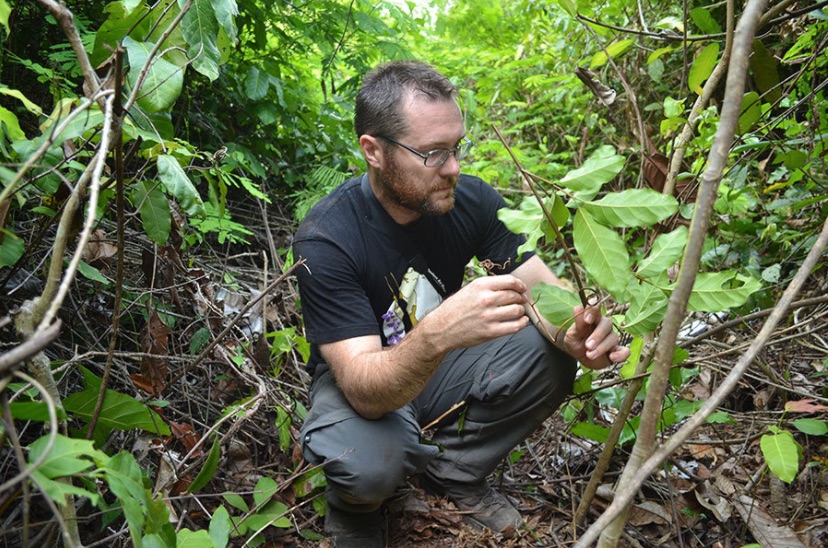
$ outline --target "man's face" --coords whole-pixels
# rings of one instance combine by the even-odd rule
[[[454,204],[454,192],[460,172],[458,161],[451,154],[444,164],[438,167],[425,167],[423,159],[410,151],[390,143],[385,157],[385,164],[379,174],[378,182],[382,196],[378,197],[386,208],[390,207],[401,217],[410,222],[422,216],[442,215],[451,210]],[[422,153],[441,148],[454,149],[465,135],[465,129],[460,109],[453,100],[432,101],[420,95],[410,95],[402,107],[408,118],[409,129],[404,135],[394,136],[395,139]]]

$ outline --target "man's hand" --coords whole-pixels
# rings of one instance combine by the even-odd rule
[[[423,321],[429,323],[429,331],[433,332],[435,325],[440,333],[435,334],[441,342],[440,346],[445,349],[474,346],[495,338],[516,333],[529,324],[529,319],[525,314],[525,300],[526,284],[516,277],[509,275],[476,278],[447,299]]]
[[[611,318],[601,316],[600,305],[585,307],[578,306],[574,308],[575,322],[567,331],[564,338],[564,343],[569,353],[589,369],[600,369],[608,367],[613,363],[625,361],[630,355],[630,349],[619,345],[620,339],[613,329]]]

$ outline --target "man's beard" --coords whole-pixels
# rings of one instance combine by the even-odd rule
[[[445,187],[451,186],[452,190],[449,199],[437,202],[432,194],[434,188],[423,189],[417,180],[416,175],[400,167],[393,155],[388,155],[386,168],[380,175],[379,182],[385,194],[386,198],[393,202],[397,205],[425,216],[435,216],[445,214],[453,208],[454,202],[454,189],[457,183],[457,178],[453,177],[447,181]]]

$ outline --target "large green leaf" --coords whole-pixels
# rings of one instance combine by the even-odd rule
[[[216,20],[223,30],[231,42],[235,43],[237,39],[237,28],[235,22],[235,18],[239,13],[239,9],[236,0],[211,0]]]
[[[47,457],[38,469],[41,474],[50,479],[74,475],[88,470],[94,466],[93,457],[106,458],[105,454],[94,448],[94,442],[90,440],[69,438],[62,435],[57,435]],[[30,463],[35,462],[44,452],[51,436],[45,435],[35,441],[30,445],[28,459]]]
[[[624,39],[613,43],[606,47],[606,53],[602,50],[598,52],[592,57],[589,68],[592,69],[602,66],[607,63],[608,59],[607,54],[614,59],[622,55],[631,49],[635,44],[635,39]]]
[[[581,304],[577,295],[558,286],[542,283],[534,286],[532,295],[535,308],[541,316],[554,325],[566,328],[573,323],[574,316],[573,308]]]
[[[107,388],[104,399],[102,410],[98,420],[100,426],[121,430],[141,429],[155,434],[170,435],[170,428],[159,415],[145,404],[128,395]],[[64,408],[74,416],[86,420],[91,419],[96,403],[100,386],[100,379],[87,369],[82,367],[85,383],[85,390],[68,395],[63,402]]]
[[[150,61],[149,56],[154,47],[153,42],[138,42],[127,36],[122,40],[127,51],[130,67],[128,75],[128,81],[132,89],[137,85],[141,74],[150,62],[146,78],[143,82],[139,96],[138,105],[147,112],[152,113],[169,109],[179,97],[183,86],[184,76],[184,67],[175,64],[161,57],[155,57]]]
[[[140,9],[131,9],[122,2],[110,2],[103,8],[103,12],[108,14],[107,19],[100,26],[95,34],[94,46],[90,58],[93,65],[98,66],[111,56],[120,41],[131,31],[137,36],[136,27],[141,24],[142,20],[147,17],[148,8],[143,4]]]
[[[762,102],[758,93],[753,90],[744,94],[742,104],[741,111],[738,122],[740,135],[747,133],[760,118],[762,114],[761,104]]]
[[[719,44],[714,42],[705,47],[697,56],[692,65],[688,75],[688,86],[690,90],[700,95],[702,92],[702,86],[712,73],[715,67],[719,51]]]
[[[142,472],[133,455],[125,451],[121,451],[110,459],[104,468],[106,474],[108,485],[113,494],[119,499],[129,526],[130,532],[134,543],[139,544],[143,532],[145,521],[145,514],[142,508],[149,508],[151,501],[148,492],[144,487]]]
[[[602,185],[611,180],[620,172],[625,163],[624,157],[616,153],[614,148],[608,144],[600,147],[578,168],[570,171],[558,182],[563,186],[573,191],[591,194],[587,199],[591,199],[600,189]]]
[[[25,251],[25,242],[9,229],[4,229],[0,228],[0,233],[3,237],[3,241],[0,244],[0,268],[2,268],[16,264]]]
[[[676,212],[679,205],[673,196],[666,195],[651,189],[629,189],[621,192],[611,193],[597,202],[586,202],[581,205],[598,221],[608,226],[615,227],[637,227],[650,226],[667,218]]]
[[[625,291],[631,279],[630,264],[629,256],[623,241],[617,233],[599,223],[587,212],[579,208],[575,216],[574,223],[573,240],[576,249],[585,269],[597,283],[619,301],[625,300]]]
[[[193,0],[189,10],[184,16],[181,23],[182,32],[188,45],[188,54],[196,71],[207,77],[212,81],[218,78],[221,55],[217,45],[218,24],[211,0]],[[189,0],[178,0],[179,7],[184,8]]]
[[[625,315],[624,323],[622,327],[625,331],[633,335],[642,335],[656,330],[664,319],[668,303],[668,298],[660,288],[650,283],[634,283],[629,287],[630,301],[630,306]]]
[[[9,110],[3,107],[0,107],[0,122],[2,122],[2,126],[0,126],[0,138],[7,137],[9,141],[13,141],[25,139],[26,135],[21,128],[17,116]]]
[[[799,465],[799,448],[791,433],[774,427],[773,433],[763,435],[760,440],[760,448],[769,468],[773,474],[786,483],[792,483],[798,473]]]
[[[130,198],[133,205],[138,208],[144,229],[147,234],[155,243],[162,245],[166,243],[169,237],[172,223],[169,202],[159,185],[152,181],[145,180],[137,182],[133,188]]]
[[[556,236],[536,198],[532,197],[525,197],[517,210],[502,208],[497,212],[498,218],[514,233],[526,235],[527,241],[519,247],[518,252],[519,256],[526,252],[537,249],[540,238],[544,236],[550,241],[555,241]],[[569,211],[558,196],[545,199],[545,205],[558,227],[565,226],[569,218]]]
[[[213,443],[207,458],[198,474],[189,487],[186,492],[193,493],[198,491],[210,482],[218,466],[221,455],[221,450],[218,436],[216,436]]]
[[[185,211],[192,216],[203,217],[206,213],[204,207],[203,201],[192,182],[173,156],[169,155],[160,155],[157,160],[158,174],[168,193],[174,197]]]
[[[644,278],[653,278],[665,272],[677,262],[683,256],[684,250],[688,240],[688,229],[684,226],[680,226],[669,233],[661,234],[656,238],[650,251],[646,257],[640,261],[637,270],[637,275]]]
[[[716,273],[702,273],[697,275],[688,303],[688,309],[694,311],[717,312],[740,306],[745,303],[750,295],[762,288],[760,282],[752,278],[740,275],[733,271],[724,271]]]
[[[213,546],[217,548],[227,546],[232,525],[227,509],[222,505],[217,508],[214,512],[209,527],[209,535]]]
[[[265,72],[254,66],[248,68],[244,83],[245,94],[250,100],[255,101],[263,99],[267,94],[269,87],[269,75]]]

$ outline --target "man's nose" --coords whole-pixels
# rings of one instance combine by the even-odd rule
[[[448,159],[440,167],[440,174],[445,177],[458,176],[460,172],[460,166],[459,162],[456,158],[456,152],[451,154],[450,154]]]

